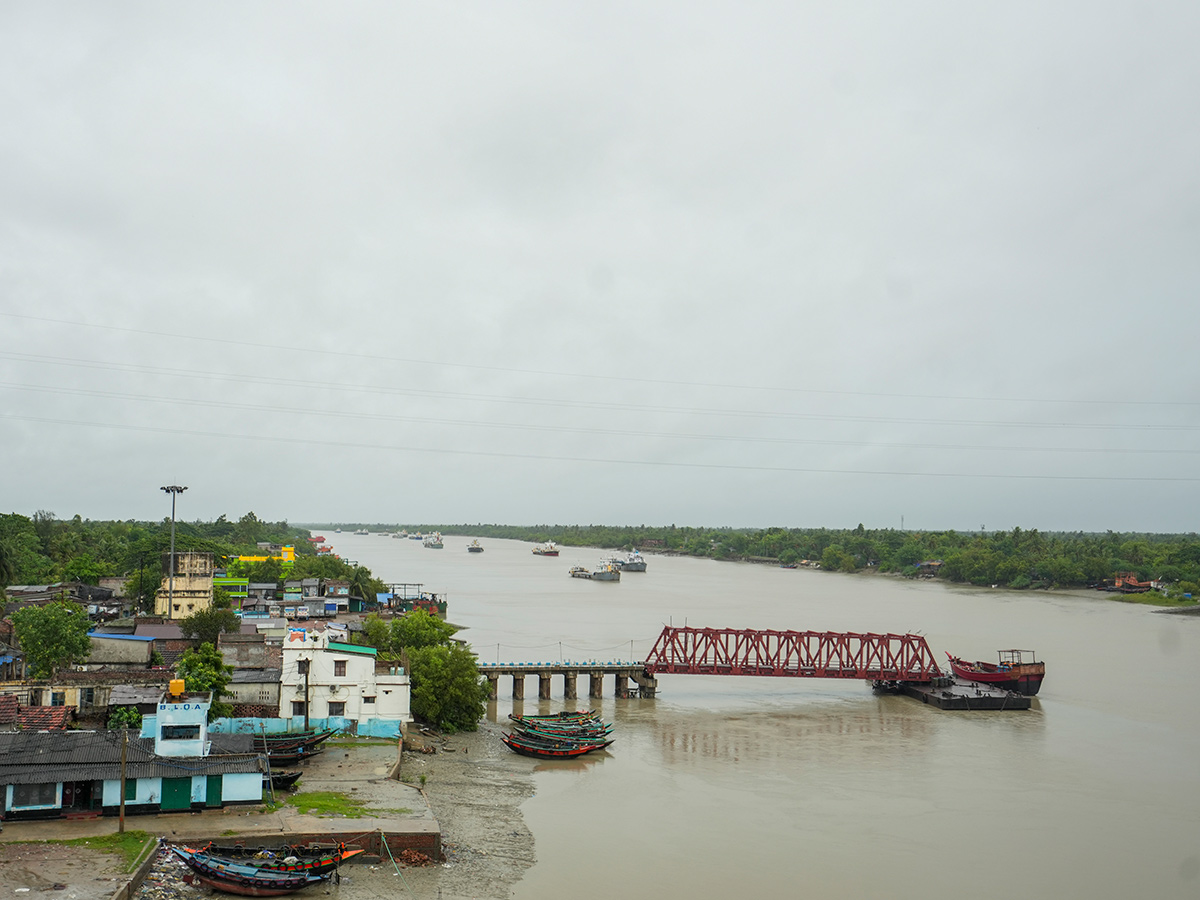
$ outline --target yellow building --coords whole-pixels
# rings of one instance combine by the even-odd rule
[[[171,620],[184,618],[211,606],[213,597],[214,556],[211,552],[187,552],[176,552],[173,581],[170,576],[170,553],[164,553],[163,567],[165,574],[155,597],[155,614]]]

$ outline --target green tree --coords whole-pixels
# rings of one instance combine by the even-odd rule
[[[228,608],[208,607],[179,620],[180,629],[185,638],[196,638],[203,644],[217,646],[221,633],[236,633],[240,630],[241,620],[238,615]]]
[[[452,635],[459,629],[455,626],[445,622],[423,610],[416,609],[403,616],[392,620],[390,629],[391,647],[396,650],[412,650],[432,646],[448,644]]]
[[[134,707],[128,706],[114,708],[110,713],[107,725],[108,729],[140,729],[142,724],[142,714]]]
[[[475,655],[465,645],[454,643],[447,645],[427,646],[408,651],[412,687],[411,704],[413,714],[447,732],[476,730],[484,712],[489,693],[487,682],[479,673]]]
[[[190,649],[185,652],[177,667],[177,676],[184,680],[186,690],[190,692],[211,692],[212,700],[208,718],[210,722],[217,718],[226,717],[232,715],[232,706],[219,700],[222,696],[228,696],[227,688],[233,672],[233,668],[225,664],[221,655],[211,643],[202,643],[199,647]]]
[[[85,609],[78,604],[66,601],[54,601],[41,606],[26,606],[11,615],[17,641],[24,652],[29,675],[34,678],[49,678],[60,668],[85,661],[90,654],[91,642],[88,633],[90,625]]]

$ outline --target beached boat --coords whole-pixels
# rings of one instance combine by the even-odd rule
[[[204,853],[189,851],[179,847],[172,847],[173,851],[190,867],[201,882],[214,889],[243,896],[258,897],[284,896],[311,885],[326,882],[323,877],[303,872],[281,872],[213,857]]]
[[[592,577],[592,573],[584,567],[580,566],[572,566],[569,571],[569,576],[576,578],[589,579]]]
[[[540,740],[516,734],[503,734],[501,738],[503,743],[518,754],[539,758],[557,759],[578,757],[594,751],[603,749],[612,743],[611,739],[597,740]]]
[[[536,555],[552,557],[557,557],[559,554],[559,549],[553,541],[550,541],[533,548],[532,553]]]
[[[1045,663],[1036,661],[1034,651],[1024,650],[998,651],[998,665],[980,661],[970,662],[947,653],[953,673],[959,678],[985,684],[1031,696],[1038,693],[1045,675]]]
[[[291,790],[303,774],[301,771],[284,771],[280,772],[274,771],[270,774],[269,779],[271,786],[274,790]],[[264,782],[268,780],[268,776],[264,775]]]
[[[281,872],[300,873],[319,875],[334,871],[343,862],[365,852],[365,848],[347,848],[344,843],[333,849],[321,849],[302,846],[286,846],[276,849],[268,849],[264,847],[250,847],[243,845],[218,846],[211,843],[201,848],[186,848],[189,852],[204,854],[212,860]]]

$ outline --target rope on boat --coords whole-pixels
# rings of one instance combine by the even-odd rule
[[[382,844],[387,851],[389,857],[393,863],[396,873],[401,879],[413,900],[417,900],[410,886],[409,886],[393,856],[386,840],[386,836],[382,828],[379,830],[380,840]]]

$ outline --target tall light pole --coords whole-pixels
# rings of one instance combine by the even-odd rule
[[[171,518],[171,532],[170,555],[168,609],[167,614],[168,618],[172,618],[171,613],[173,606],[173,580],[175,564],[175,517],[176,495],[188,490],[186,486],[170,485],[161,487],[161,490],[170,494],[172,507]]]

